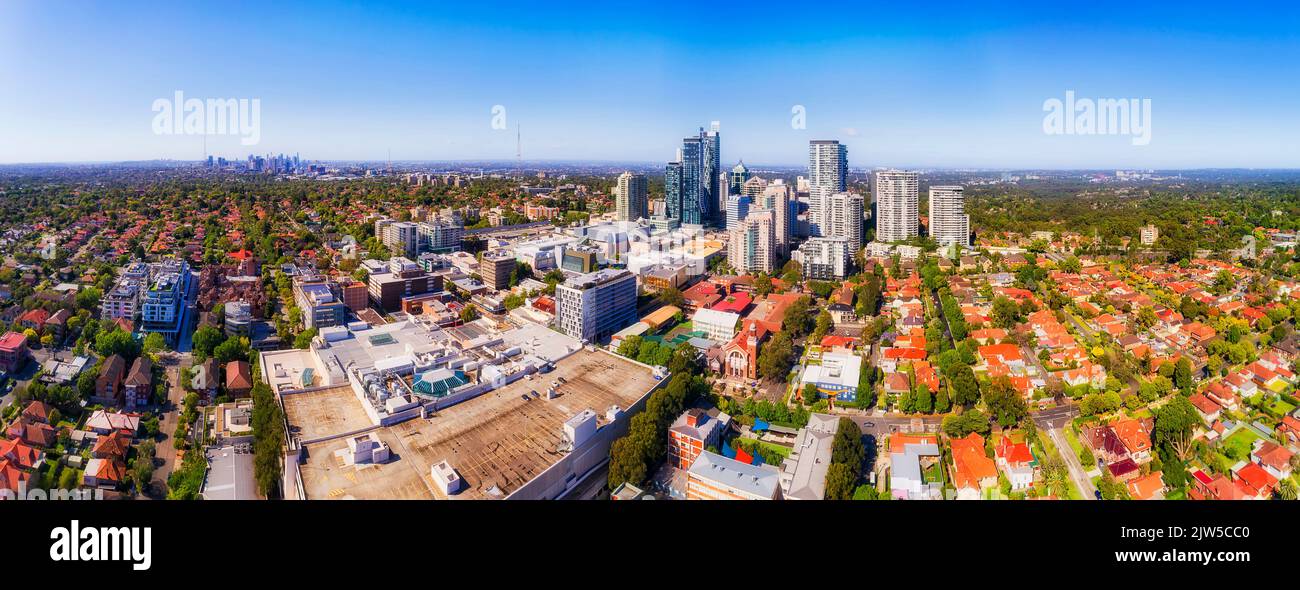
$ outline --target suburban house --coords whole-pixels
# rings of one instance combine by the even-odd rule
[[[9,438],[20,440],[25,444],[40,448],[47,448],[56,446],[58,436],[57,429],[50,425],[36,420],[24,415],[17,418],[6,428],[6,433]]]
[[[1190,403],[1196,408],[1198,413],[1206,423],[1212,423],[1216,421],[1220,418],[1222,411],[1222,406],[1202,393],[1196,393],[1189,398]]]
[[[895,434],[890,436],[889,444],[890,452],[890,484],[892,498],[906,500],[939,499],[941,495],[938,482],[926,482],[923,474],[926,468],[938,462],[940,458],[940,451],[937,437],[933,435],[919,435]]]
[[[1164,498],[1164,486],[1161,472],[1155,471],[1143,476],[1129,480],[1126,485],[1130,498],[1137,500],[1158,500]]]
[[[14,332],[6,332],[0,339],[0,372],[13,373],[22,368],[29,356],[26,338],[22,333]]]
[[[998,477],[995,461],[985,455],[985,439],[977,433],[972,432],[965,437],[950,439],[951,454],[953,463],[953,483],[957,490],[957,499],[977,500],[982,498],[983,490],[997,487]]]
[[[226,393],[232,397],[246,397],[251,394],[252,384],[249,364],[244,361],[233,361],[226,364],[225,369],[225,379]]]
[[[1292,451],[1272,441],[1260,441],[1251,455],[1251,460],[1260,466],[1274,478],[1280,480],[1290,477],[1292,473],[1291,460],[1294,455]]]
[[[139,427],[140,415],[100,410],[95,410],[85,424],[85,428],[100,435],[107,435],[119,430],[125,431],[133,436],[137,432]]]
[[[1012,490],[1023,490],[1028,488],[1032,485],[1034,478],[1034,466],[1036,461],[1029,446],[1025,442],[1014,443],[1009,436],[1003,435],[995,449],[996,462],[1010,482]]]

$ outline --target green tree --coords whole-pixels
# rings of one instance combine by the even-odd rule
[[[999,425],[1003,427],[1012,427],[1028,415],[1028,407],[1024,399],[1015,389],[1007,377],[1003,376],[993,379],[983,393],[983,402]]]
[[[783,331],[778,333],[761,347],[758,360],[760,377],[768,380],[785,382],[795,357],[793,346],[790,335]]]
[[[953,378],[953,403],[961,406],[968,407],[979,401],[980,395],[979,386],[973,371],[969,366],[962,366],[957,368]]]
[[[132,465],[132,473],[137,489],[144,490],[152,479],[154,471],[155,445],[154,441],[150,440],[145,441],[136,446],[136,455]]]
[[[215,327],[210,325],[203,325],[194,331],[192,338],[193,346],[194,350],[201,352],[204,357],[211,357],[215,348],[227,339],[222,331]]]
[[[1189,360],[1186,356],[1181,356],[1177,362],[1176,361],[1173,380],[1175,386],[1182,390],[1186,395],[1190,394],[1194,388],[1194,383],[1191,364]]]
[[[679,289],[670,286],[659,291],[657,298],[664,304],[681,308],[686,305],[686,301],[684,295]]]
[[[166,341],[164,337],[161,333],[151,332],[145,338],[143,342],[142,351],[151,357],[155,356],[159,353],[167,349]]]
[[[95,336],[95,350],[102,356],[106,357],[115,354],[122,356],[129,362],[139,356],[142,346],[128,333],[114,327],[108,330],[102,330]]]
[[[803,403],[809,405],[816,403],[819,397],[819,393],[815,384],[809,383],[805,385],[802,394]]]
[[[306,349],[310,348],[311,341],[315,338],[318,332],[316,328],[311,328],[301,332],[295,336],[294,343],[294,348],[301,349]]]
[[[857,479],[856,472],[852,467],[843,463],[832,463],[827,469],[825,481],[825,499],[830,500],[847,500],[852,499]]]
[[[218,362],[224,364],[236,360],[244,359],[248,357],[248,348],[247,339],[240,337],[231,337],[226,340],[216,347],[213,352],[213,356]]]

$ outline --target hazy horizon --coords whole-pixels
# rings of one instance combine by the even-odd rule
[[[1289,73],[1300,60],[1299,6],[1237,7],[1227,13],[1213,3],[1048,5],[1030,11],[941,2],[920,13],[909,7],[827,3],[810,6],[757,2],[734,8],[670,2],[640,8],[597,2],[562,8],[528,3],[506,6],[405,4],[373,6],[334,1],[278,5],[276,17],[266,17],[259,4],[106,6],[20,1],[0,5],[0,79],[0,162],[16,164],[199,160],[205,153],[234,158],[270,153],[297,153],[318,161],[514,161],[518,148],[526,161],[576,161],[600,155],[612,162],[661,164],[672,159],[683,138],[719,120],[723,163],[798,167],[806,162],[809,139],[838,139],[847,145],[850,167],[1076,170],[1293,169],[1300,166],[1299,79]],[[234,135],[156,134],[155,101],[171,99],[179,90],[186,98],[259,100],[258,142],[247,146]],[[1129,135],[1046,134],[1044,103],[1072,94],[1084,100],[1150,100],[1150,143],[1137,146]]]

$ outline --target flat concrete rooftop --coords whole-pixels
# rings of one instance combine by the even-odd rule
[[[522,380],[443,410],[429,419],[418,418],[372,431],[391,448],[392,459],[384,464],[359,468],[343,465],[334,453],[348,445],[344,437],[305,446],[306,460],[299,466],[307,499],[448,499],[436,487],[429,472],[432,465],[446,459],[464,480],[462,491],[451,498],[462,499],[504,498],[562,458],[563,422],[587,408],[596,411],[603,427],[606,410],[615,404],[624,409],[634,404],[657,383],[650,369],[608,353],[583,349],[558,363],[554,371]],[[548,400],[543,397],[551,382],[563,378],[557,399]],[[295,409],[299,419],[309,415],[307,409]],[[335,425],[337,433],[348,430],[341,425]],[[328,414],[327,407],[311,411]],[[532,396],[530,390],[543,396]]]

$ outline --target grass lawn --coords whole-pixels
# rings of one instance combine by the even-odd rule
[[[736,439],[746,441],[741,444],[748,444],[766,449],[775,454],[780,456],[783,460],[789,456],[792,451],[790,447],[785,446],[770,442],[753,439]],[[734,440],[732,444],[736,444]]]
[[[1042,444],[1042,451],[1044,455],[1035,454],[1039,457],[1040,463],[1044,460],[1046,456],[1055,455],[1060,457],[1059,451],[1055,446],[1050,436],[1046,432],[1042,432],[1038,438]],[[1067,475],[1066,482],[1068,489],[1067,499],[1072,500],[1077,500],[1082,498],[1082,492],[1078,490],[1073,478]]]
[[[1268,408],[1279,416],[1283,416],[1295,410],[1296,406],[1280,398],[1278,398],[1268,405]]]
[[[926,483],[943,483],[943,479],[942,466],[941,462],[935,462],[934,464],[924,470],[923,477],[923,481]]]
[[[1071,428],[1063,428],[1062,430],[1067,441],[1067,442],[1077,457],[1082,455],[1083,446]]]
[[[1224,454],[1230,457],[1234,455],[1244,458],[1249,456],[1253,448],[1254,441],[1261,439],[1252,429],[1244,427],[1240,427],[1231,435],[1222,441],[1225,450]],[[1240,452],[1235,453],[1226,453],[1227,449],[1235,449]]]

